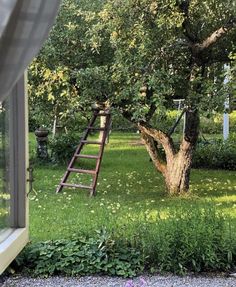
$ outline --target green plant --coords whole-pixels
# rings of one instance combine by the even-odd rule
[[[80,107],[80,103],[77,90],[71,83],[71,78],[70,71],[67,67],[58,65],[54,68],[48,67],[48,64],[34,60],[29,67],[29,80],[28,84],[29,98],[29,114],[30,130],[35,126],[48,125],[46,126],[52,127],[55,120],[59,124],[65,126],[73,125],[77,116],[78,119],[78,111],[80,111],[80,120],[83,120],[83,116],[87,113],[82,113]]]
[[[130,277],[136,276],[145,268],[148,270],[155,270],[183,274],[190,271],[196,272],[209,271],[226,271],[232,269],[236,264],[236,243],[231,228],[230,218],[225,218],[217,212],[216,208],[211,203],[206,203],[204,207],[200,207],[192,205],[189,208],[180,204],[176,206],[175,211],[164,216],[159,214],[155,217],[150,217],[146,213],[142,221],[137,222],[133,230],[135,234],[130,234],[123,230],[119,224],[116,225],[117,230],[114,234],[103,228],[93,236],[77,236],[67,239],[47,241],[29,245],[25,250],[17,259],[18,266],[21,266],[35,276],[47,276],[56,274],[71,275],[80,275],[103,274],[115,276]]]
[[[235,138],[236,137],[232,136],[229,140],[225,141],[219,140],[214,140],[207,142],[199,142],[195,151],[193,159],[193,167],[198,168],[224,169],[231,170],[236,170],[236,155]]]
[[[188,207],[180,205],[176,206],[176,210],[172,213],[166,214],[165,218],[161,218],[160,213],[155,221],[149,219],[148,217],[146,222],[137,227],[138,238],[138,242],[142,247],[145,258],[148,258],[145,263],[147,268],[153,269],[181,274],[191,271],[195,272],[227,270],[234,267],[236,262],[236,241],[232,239],[233,235],[229,225],[231,220],[225,218],[217,212],[213,204],[207,203],[204,208],[191,205]]]
[[[50,140],[49,144],[49,148],[51,152],[51,160],[55,163],[67,163],[70,159],[75,151],[76,148],[80,140],[80,137],[76,134],[69,133],[67,134],[62,134],[57,136],[53,139]]]
[[[235,37],[234,8],[230,0],[188,1],[179,1],[169,0],[167,4],[162,1],[124,1],[121,6],[119,1],[96,0],[91,4],[84,0],[79,1],[65,0],[49,40],[42,50],[38,58],[36,68],[32,67],[31,75],[32,93],[37,101],[42,101],[48,108],[48,99],[53,106],[49,115],[59,116],[61,121],[70,116],[75,112],[86,110],[91,103],[98,100],[108,100],[113,107],[118,109],[129,121],[138,125],[146,139],[145,143],[149,151],[155,151],[151,155],[156,167],[165,177],[166,189],[170,193],[180,193],[188,191],[190,162],[192,161],[192,150],[197,140],[199,123],[198,112],[205,113],[222,110],[226,95],[231,94],[227,85],[223,84],[224,80],[224,63],[229,63],[229,58],[233,59]],[[158,120],[152,128],[149,127],[156,110],[163,112],[172,106],[175,98],[181,98],[186,100],[186,122],[185,136],[181,137],[182,144],[185,148],[184,152],[181,148],[176,152],[170,135],[162,132],[162,126]],[[152,141],[156,141],[163,146],[167,158],[166,162],[159,158],[159,153]],[[176,168],[181,169],[178,179],[176,173],[170,172]],[[38,110],[31,115],[39,115]],[[45,113],[43,108],[41,120]],[[79,104],[77,110],[73,108]],[[39,79],[40,74],[44,81]],[[36,85],[37,91],[33,89]]]
[[[67,167],[63,164],[59,165],[35,165],[34,184],[35,193],[30,195],[30,236],[34,246],[39,241],[55,240],[61,238],[70,238],[75,234],[84,234],[86,238],[94,237],[94,231],[105,227],[119,246],[130,246],[139,251],[142,259],[147,269],[158,270],[170,270],[181,273],[185,270],[197,270],[199,265],[205,271],[212,269],[203,262],[209,262],[213,252],[217,253],[217,260],[212,262],[217,266],[221,265],[221,270],[227,270],[229,266],[226,260],[232,258],[230,266],[235,265],[236,235],[236,177],[234,171],[221,170],[193,169],[191,173],[191,192],[188,196],[174,197],[166,196],[164,192],[164,185],[161,176],[157,177],[143,145],[137,144],[141,137],[136,133],[124,133],[112,132],[109,145],[106,146],[97,188],[97,197],[89,199],[86,191],[78,189],[64,189],[62,193],[55,194],[56,188]],[[35,137],[30,133],[31,145],[35,146]],[[191,254],[196,263],[196,268],[191,261]],[[89,154],[94,152],[93,147],[89,146]],[[178,264],[183,265],[182,270]],[[180,249],[180,254],[175,250]]]
[[[127,245],[121,245],[113,239],[109,233],[104,229],[96,233],[94,237],[83,236],[79,237],[74,236],[70,239],[66,239],[49,241],[29,245],[23,253],[17,258],[18,265],[22,265],[28,270],[36,276],[46,276],[55,274],[74,275],[80,275],[103,274],[118,276],[129,277],[135,276],[143,269],[143,265],[140,254],[137,250]]]
[[[223,128],[223,114],[221,113],[216,113],[216,114],[209,116],[211,117],[201,116],[200,125],[200,129],[202,133],[207,134],[222,134]],[[230,130],[234,130],[236,125],[236,111],[233,111],[229,114]]]

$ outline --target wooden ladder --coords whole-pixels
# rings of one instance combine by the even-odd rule
[[[106,140],[109,134],[110,125],[111,121],[111,115],[109,110],[94,110],[93,116],[75,152],[61,181],[58,187],[56,192],[58,193],[62,191],[63,187],[68,187],[88,189],[90,190],[90,196],[96,196],[96,186],[100,168]],[[90,186],[78,184],[67,183],[67,180],[71,172],[82,174],[90,174],[93,178],[92,183]],[[78,159],[96,159],[96,166],[95,170],[90,170],[74,168],[74,164],[80,160]],[[81,154],[83,147],[88,144],[93,144],[101,146],[97,155],[89,155]],[[87,139],[91,131],[101,131],[103,132],[101,141],[91,141],[87,140]],[[97,118],[102,116],[106,119],[104,128],[97,128],[93,126]]]

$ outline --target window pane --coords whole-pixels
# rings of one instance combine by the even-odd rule
[[[0,242],[4,240],[6,236],[6,229],[10,227],[10,201],[9,178],[9,165],[10,161],[9,148],[9,103],[10,102],[6,101],[0,104]]]

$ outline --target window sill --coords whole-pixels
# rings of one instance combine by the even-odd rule
[[[20,228],[16,229],[12,229],[12,231],[8,237],[2,242],[0,244],[0,274],[4,271],[7,266],[15,259],[16,255],[20,253],[20,252],[28,242],[28,232],[27,228]]]

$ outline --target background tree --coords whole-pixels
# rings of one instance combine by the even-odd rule
[[[87,121],[90,116],[91,98],[84,97],[77,83],[78,72],[79,70],[82,78],[90,78],[90,73],[94,74],[92,84],[102,85],[101,81],[101,72],[98,67],[112,58],[106,50],[105,40],[98,45],[93,40],[90,30],[97,22],[96,12],[100,10],[101,6],[104,1],[98,0],[89,3],[86,1],[64,0],[55,25],[48,40],[44,46],[36,60],[31,65],[29,71],[29,91],[30,113],[30,121],[32,128],[42,124],[51,127],[56,118],[59,125],[75,128],[76,127],[80,128],[85,126]],[[98,53],[97,46],[99,46],[99,56]],[[95,80],[97,76],[100,80]]]
[[[223,108],[223,100],[227,92],[227,87],[222,85],[223,64],[230,62],[230,54],[235,48],[236,32],[235,28],[236,20],[235,16],[236,4],[229,1],[198,1],[194,0],[178,1],[169,0],[165,1],[140,0],[124,2],[115,0],[109,2],[99,14],[100,20],[100,28],[110,34],[110,42],[114,50],[114,56],[113,63],[110,69],[111,73],[111,80],[115,91],[109,98],[115,107],[119,108],[124,116],[137,124],[139,128],[148,151],[156,167],[164,176],[167,188],[170,194],[185,192],[189,189],[189,179],[193,152],[199,135],[199,112],[213,107],[217,109],[220,101]],[[174,143],[170,133],[162,131],[156,122],[153,126],[151,120],[156,110],[165,108],[176,97],[185,99],[186,126],[184,132],[183,138],[178,147]],[[162,146],[166,157],[161,157],[156,141]]]
[[[29,99],[30,113],[30,122],[35,124],[37,126],[44,126],[51,127],[53,122],[58,125],[67,126],[67,122],[72,120],[75,115],[78,108],[79,108],[78,93],[74,86],[70,84],[69,72],[67,68],[59,66],[52,70],[44,66],[42,63],[34,61],[31,65],[30,69],[28,90],[30,95]]]
[[[128,0],[94,1],[92,6],[84,1],[66,0],[64,4],[51,37],[38,59],[51,69],[55,69],[58,65],[68,68],[70,75],[70,84],[76,88],[80,99],[81,106],[86,107],[94,100],[109,100],[113,107],[121,113],[139,128],[148,151],[157,170],[163,174],[168,192],[174,194],[188,191],[191,166],[193,153],[199,135],[199,114],[204,111],[210,111],[223,107],[224,100],[229,91],[227,86],[223,86],[224,70],[224,64],[233,61],[230,57],[235,50],[236,33],[235,28],[235,20],[236,3],[229,0],[168,0],[164,1],[142,0]],[[178,146],[174,144],[171,127],[167,130],[161,130],[160,121],[155,121],[157,114],[164,114],[176,98],[185,99],[186,124],[182,140]],[[160,150],[160,146],[164,149],[164,155]]]

